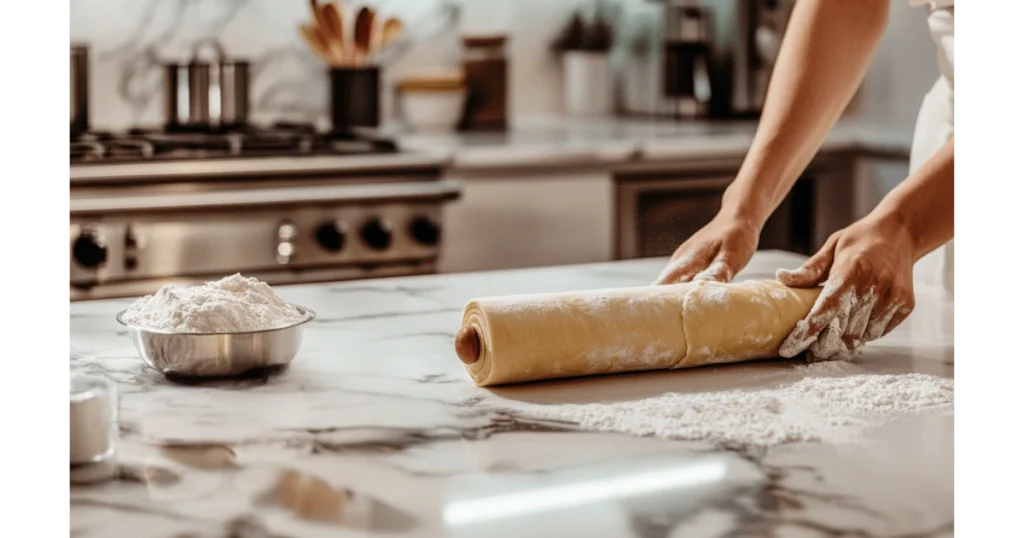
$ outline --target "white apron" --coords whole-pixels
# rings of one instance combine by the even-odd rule
[[[954,128],[953,98],[954,74],[954,42],[953,21],[954,9],[951,2],[943,2],[939,4],[951,4],[947,7],[932,5],[928,19],[930,31],[938,50],[939,79],[925,97],[916,124],[910,159],[910,170],[914,171],[936,153],[953,136]],[[947,244],[923,257],[914,267],[915,283],[947,294],[952,298],[954,285],[953,271],[954,267],[954,245],[951,239]]]

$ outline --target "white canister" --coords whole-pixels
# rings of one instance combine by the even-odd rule
[[[452,131],[457,128],[464,115],[466,100],[466,89],[464,79],[460,72],[408,77],[398,82],[397,88],[401,99],[400,103],[402,116],[408,126],[416,131],[445,132]]]
[[[567,114],[575,116],[600,116],[610,114],[612,110],[611,87],[609,76],[609,56],[604,52],[570,51],[563,54],[564,104]]]
[[[115,459],[117,439],[119,435],[118,416],[118,403],[116,385],[111,381],[98,376],[72,375],[70,381],[70,451],[69,455],[73,481],[79,481],[76,477],[81,476],[85,482],[109,478],[116,469],[111,463]]]

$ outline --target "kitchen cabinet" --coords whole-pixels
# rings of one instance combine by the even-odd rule
[[[458,272],[586,263],[611,260],[614,242],[613,225],[614,190],[610,170],[564,169],[557,170],[535,170],[493,171],[486,174],[461,174],[456,170],[446,177],[463,183],[462,199],[447,207],[444,218],[444,236],[439,266],[440,272]]]

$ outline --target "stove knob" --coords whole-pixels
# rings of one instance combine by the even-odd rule
[[[409,232],[416,242],[426,246],[436,246],[440,240],[440,228],[434,221],[427,217],[417,217],[409,224]]]
[[[127,227],[125,234],[125,241],[124,245],[126,250],[129,251],[135,250],[141,247],[141,241],[138,235],[132,227]]]
[[[346,237],[346,229],[345,224],[341,221],[333,221],[321,225],[315,232],[316,239],[323,249],[334,252],[339,252],[344,248]]]
[[[375,218],[366,222],[361,229],[361,235],[364,242],[371,248],[377,250],[385,250],[391,245],[392,239],[392,230],[390,225],[386,220]]]
[[[97,232],[91,231],[84,231],[74,241],[72,253],[75,260],[84,267],[89,268],[97,268],[105,264],[107,260],[107,247],[104,240]]]

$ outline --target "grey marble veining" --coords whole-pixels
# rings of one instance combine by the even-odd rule
[[[102,375],[117,381],[121,394],[121,475],[115,482],[71,489],[71,533],[83,537],[194,536],[200,537],[397,536],[546,536],[731,537],[776,536],[936,537],[953,535],[952,415],[923,413],[869,431],[857,445],[806,444],[764,448],[670,441],[582,431],[573,424],[543,422],[498,411],[503,401],[560,402],[614,401],[678,391],[773,386],[800,378],[790,360],[543,383],[489,390],[475,387],[451,349],[465,301],[475,296],[648,284],[664,260],[644,260],[579,266],[284,287],[278,292],[289,301],[315,308],[319,317],[307,330],[302,350],[290,368],[277,375],[186,385],[172,383],[143,365],[113,317],[129,300],[72,303],[70,370]],[[867,347],[856,366],[865,373],[922,372],[953,377],[952,301],[923,293],[911,318],[887,338]],[[742,277],[768,277],[776,267],[799,264],[799,258],[781,253],[758,253]],[[610,495],[585,502],[586,491],[611,491]],[[539,501],[556,511],[537,511]]]
[[[93,127],[104,129],[162,125],[163,63],[188,61],[196,45],[216,39],[230,58],[251,61],[251,119],[260,124],[279,121],[322,122],[326,117],[328,105],[326,66],[312,53],[300,35],[298,26],[311,21],[308,1],[283,2],[275,0],[73,0],[71,6],[70,32],[72,41],[90,45],[90,107]],[[436,49],[457,39],[459,0],[370,0],[356,4],[373,6],[384,16],[400,16],[405,23],[403,40],[385,56],[385,83],[408,68],[409,63],[422,62],[420,55],[437,55]],[[211,50],[199,50],[201,57],[210,59]],[[385,101],[385,118],[391,112]]]

